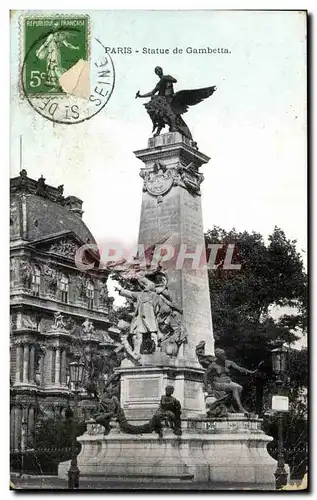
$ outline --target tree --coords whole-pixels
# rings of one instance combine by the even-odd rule
[[[255,364],[268,353],[268,348],[277,337],[289,345],[298,339],[298,328],[305,334],[306,330],[307,286],[307,278],[301,257],[296,248],[296,241],[289,241],[282,230],[275,227],[266,244],[262,235],[258,233],[238,232],[233,229],[228,232],[218,227],[214,228],[206,233],[206,244],[220,243],[224,246],[217,252],[216,269],[209,271],[210,297],[211,301],[215,338],[219,346],[227,349],[229,353],[240,360]],[[223,268],[228,244],[234,244],[233,263],[242,265],[240,270]],[[270,313],[271,306],[281,306],[288,307],[289,311],[278,319],[273,319]],[[252,358],[249,357],[252,348]]]
[[[296,240],[289,240],[281,229],[275,227],[266,244],[262,235],[255,232],[238,232],[234,229],[228,231],[215,227],[205,235],[207,245],[218,243],[222,245],[217,255],[214,269],[209,270],[210,295],[216,346],[225,349],[229,358],[233,359],[251,369],[256,367],[260,361],[264,360],[259,378],[241,381],[244,386],[244,397],[250,408],[256,408],[257,413],[264,414],[263,402],[268,406],[275,381],[271,366],[271,350],[278,339],[289,346],[287,375],[288,379],[288,393],[290,400],[290,411],[286,418],[288,429],[285,438],[285,447],[288,451],[287,459],[294,473],[302,472],[302,465],[307,458],[306,442],[307,436],[307,420],[301,397],[302,388],[307,386],[307,349],[297,350],[291,348],[292,343],[307,332],[307,278],[302,259],[296,248]],[[224,263],[229,243],[234,246],[232,263],[241,265],[241,269],[225,269]],[[276,438],[277,426],[274,414],[265,421],[265,430]],[[281,306],[287,311],[277,319],[271,315],[272,306]]]
[[[33,436],[33,447],[26,450],[23,463],[23,470],[29,473],[38,475],[39,474],[57,475],[59,463],[71,459],[71,454],[72,432],[74,431],[76,436],[80,436],[85,432],[86,424],[81,421],[72,422],[72,411],[69,407],[65,418],[60,415],[50,416],[47,418],[43,416],[37,420],[37,424]],[[21,452],[12,454],[11,465],[13,470],[21,470]],[[77,449],[79,453],[81,446],[77,441]]]

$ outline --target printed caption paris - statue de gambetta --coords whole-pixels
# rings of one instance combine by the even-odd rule
[[[110,54],[133,55],[131,54],[154,55],[168,55],[175,54],[173,55],[188,54],[194,55],[205,54],[216,55],[227,54],[231,54],[231,49],[224,47],[211,47],[213,46],[199,47],[188,46],[186,47],[177,47],[177,46],[168,48],[150,47],[135,47],[137,48],[122,46],[118,46],[112,47],[107,45],[105,48],[106,53]]]

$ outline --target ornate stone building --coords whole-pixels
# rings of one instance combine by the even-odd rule
[[[28,177],[26,171],[22,170],[19,176],[11,179],[10,238],[10,279],[11,283],[10,298],[11,328],[10,338],[11,354],[10,379],[11,391],[11,450],[19,450],[23,439],[32,447],[34,428],[37,417],[63,414],[73,397],[69,380],[69,364],[76,355],[86,356],[92,346],[111,352],[117,344],[117,334],[115,329],[111,329],[109,317],[112,311],[112,299],[108,297],[107,286],[108,271],[100,269],[98,252],[94,249],[86,250],[83,256],[84,262],[92,264],[88,271],[81,271],[75,264],[75,252],[85,244],[95,245],[95,240],[82,219],[82,201],[74,196],[63,197],[63,186],[53,187],[46,184],[43,177],[36,181]]]

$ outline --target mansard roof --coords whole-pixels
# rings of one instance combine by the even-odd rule
[[[11,202],[10,217],[11,239],[21,239],[29,241],[35,241],[47,236],[53,235],[67,231],[71,231],[84,243],[95,243],[93,236],[81,218],[82,214],[82,201],[78,198],[74,196],[63,197],[63,186],[61,185],[56,188],[46,184],[43,176],[37,181],[28,177],[26,171],[22,170],[19,176],[11,179],[10,184]]]

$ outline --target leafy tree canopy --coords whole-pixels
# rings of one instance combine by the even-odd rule
[[[223,246],[218,252],[214,269],[209,270],[210,294],[215,338],[218,346],[226,349],[229,355],[252,366],[269,357],[272,344],[278,339],[290,345],[299,338],[299,331],[306,334],[307,322],[307,278],[301,256],[296,247],[296,240],[289,240],[281,229],[276,227],[266,243],[261,234],[254,232],[238,232],[234,229],[227,231],[218,227],[206,232],[206,245],[219,243]],[[241,269],[225,269],[224,263],[229,243],[234,246],[232,264],[241,264]],[[278,318],[274,318],[270,313],[272,306],[283,306],[287,312]]]
[[[275,341],[280,340],[289,346],[286,375],[287,391],[290,402],[290,411],[285,415],[284,440],[285,458],[291,469],[292,476],[301,478],[305,472],[307,464],[307,407],[302,396],[303,389],[308,383],[308,360],[307,349],[298,350],[291,348],[292,343],[298,339],[300,335],[307,333],[307,277],[301,256],[296,247],[296,241],[288,239],[283,231],[276,227],[266,242],[261,234],[254,232],[238,232],[234,229],[228,231],[215,227],[205,235],[207,245],[218,243],[222,245],[217,255],[214,269],[209,269],[209,282],[214,334],[217,346],[225,349],[229,359],[233,359],[249,368],[255,368],[260,361],[264,360],[259,376],[252,379],[235,377],[244,387],[244,399],[246,406],[261,414],[270,408],[270,402],[274,387],[275,378],[272,372],[271,351]],[[276,458],[277,452],[276,447],[278,430],[277,415],[273,413],[264,419],[264,430],[275,438],[269,446],[271,454]],[[235,245],[231,261],[235,264],[241,264],[241,269],[226,269],[225,263],[228,245]],[[276,318],[271,313],[273,306],[282,306],[285,313]]]

